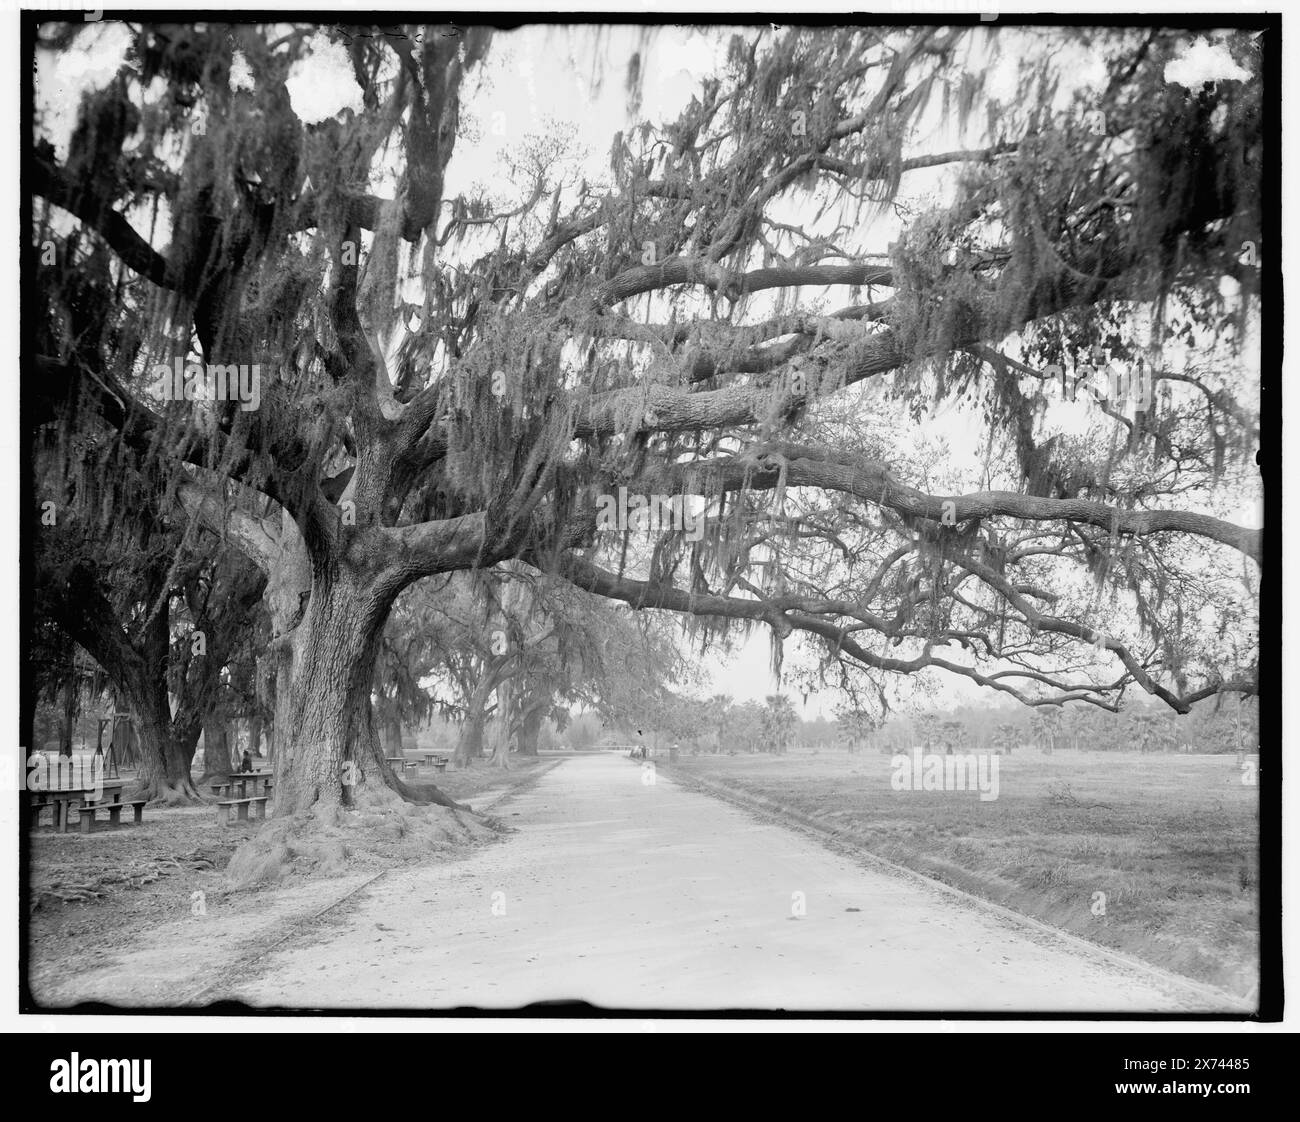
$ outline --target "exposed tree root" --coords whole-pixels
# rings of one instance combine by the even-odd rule
[[[191,806],[205,801],[189,775],[182,779],[169,781],[159,777],[143,781],[141,785],[141,797],[147,798],[152,806]]]
[[[349,808],[323,802],[296,816],[272,819],[236,851],[225,872],[232,889],[276,883],[291,875],[337,875],[347,870],[350,864],[378,860],[401,864],[425,860],[432,854],[443,853],[487,842],[505,830],[503,826],[455,804],[417,803],[387,785],[371,782],[358,787]],[[446,799],[436,788],[407,788],[417,793],[432,791]]]
[[[125,889],[140,889],[170,874],[180,871],[208,870],[213,867],[212,859],[195,851],[188,854],[164,857],[160,856],[134,860],[124,867],[98,870],[74,869],[56,870],[54,875],[60,879],[38,880],[32,886],[32,912],[52,903],[82,903],[106,898]]]
[[[380,751],[376,752],[373,758],[384,784],[406,802],[418,805],[436,805],[464,811],[473,812],[471,807],[454,801],[434,784],[408,784],[397,776]]]

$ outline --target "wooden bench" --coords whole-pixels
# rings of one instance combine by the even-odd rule
[[[249,805],[254,805],[257,811],[256,818],[264,819],[267,800],[267,796],[257,796],[241,799],[219,801],[218,806],[218,816],[217,820],[219,825],[229,825],[231,821],[229,811],[231,807],[235,807],[237,820],[246,822],[249,818]]]
[[[79,806],[76,811],[79,816],[79,831],[84,834],[92,833],[94,828],[95,812],[99,810],[108,810],[110,827],[120,825],[121,810],[126,807],[132,807],[135,824],[142,824],[142,810],[147,801],[146,799],[122,801]]]

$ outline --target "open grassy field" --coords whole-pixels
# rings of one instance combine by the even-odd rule
[[[770,798],[844,832],[867,851],[1097,943],[1246,997],[1256,983],[1258,968],[1258,787],[1244,784],[1234,756],[1027,751],[999,757],[999,797],[983,802],[976,791],[894,790],[890,755],[826,750],[782,755],[686,756],[666,766],[669,775],[695,776]]]

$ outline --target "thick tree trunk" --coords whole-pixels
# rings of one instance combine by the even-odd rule
[[[333,580],[316,584],[306,615],[282,645],[277,691],[275,782],[277,816],[297,814],[318,804],[350,805],[352,788],[357,786],[372,757],[370,699],[375,647],[388,609],[363,582],[351,580],[341,572]]]
[[[385,743],[391,754],[400,754],[402,747],[402,731],[400,721],[394,717],[390,717],[385,722]]]
[[[209,719],[203,723],[204,767],[201,783],[205,783],[214,777],[227,775],[233,769],[228,735],[225,723],[217,719]]]
[[[534,757],[538,756],[538,744],[540,732],[544,718],[544,707],[538,706],[527,711],[522,722],[518,738],[518,752],[520,756]]]
[[[493,739],[492,765],[502,769],[509,769],[509,754],[511,739],[511,730],[507,719],[503,716],[495,725]]]
[[[77,701],[76,679],[73,667],[69,666],[69,675],[64,685],[62,703],[62,723],[60,731],[59,755],[71,758],[72,754],[72,746],[76,719]]]
[[[470,761],[479,757],[482,751],[485,718],[481,710],[469,715],[462,726],[461,733],[452,757],[452,767],[463,768],[469,766]]]
[[[377,779],[406,801],[465,809],[432,785],[410,785],[394,774],[386,761],[372,714],[371,693],[376,648],[392,597],[374,592],[374,585],[341,573],[335,581],[315,587],[306,615],[283,647],[286,656],[277,676],[277,739],[275,767],[275,817],[294,815],[313,808],[351,805],[355,789]],[[282,694],[290,699],[282,713],[278,698]]]
[[[179,727],[173,718],[165,675],[166,663],[166,632],[161,632],[149,646],[150,656],[132,664],[124,675],[123,692],[134,718],[139,750],[139,774],[144,797],[171,805],[187,804],[201,797],[191,777],[191,769],[200,727],[197,722]]]
[[[290,640],[286,638],[277,642],[272,655],[275,661],[275,688],[274,711],[268,748],[268,759],[274,764],[278,762],[285,742],[292,732],[291,719],[294,663]]]
[[[140,778],[144,797],[171,805],[187,804],[201,797],[191,777],[191,767],[196,747],[197,733],[187,736],[174,734],[169,714],[165,719],[158,711],[158,707],[133,703],[140,751]]]
[[[466,717],[451,762],[454,768],[463,768],[469,766],[470,761],[481,756],[487,701],[493,689],[493,682],[486,676],[478,684],[470,698]]]
[[[271,638],[265,657],[268,661],[262,672],[273,696],[270,700],[272,714],[267,746],[268,761],[277,766],[284,745],[293,735],[291,716],[293,705],[294,661],[293,643],[312,594],[313,582],[310,560],[300,533],[290,514],[286,511],[281,514],[281,545],[268,565],[263,600],[270,622]]]
[[[251,716],[249,720],[249,751],[255,758],[261,754],[262,736],[265,722],[261,716]]]
[[[319,560],[314,569],[294,522],[287,512],[283,515],[281,548],[269,568],[264,600],[271,618],[272,642],[268,652],[273,662],[275,701],[268,752],[274,766],[274,814],[276,818],[296,815],[313,808],[351,805],[355,788],[376,777],[407,801],[460,807],[435,787],[406,785],[387,765],[374,723],[371,700],[376,647],[388,612],[402,585],[382,581],[377,570],[366,572],[352,568],[347,560]]]
[[[518,697],[515,681],[507,680],[498,689],[498,705],[492,745],[492,765],[502,769],[509,769],[510,744],[514,734],[517,719],[518,705]]]
[[[191,778],[190,770],[199,732],[198,721],[174,722],[167,682],[167,674],[171,636],[169,614],[165,606],[147,621],[138,646],[130,641],[112,608],[93,582],[81,581],[77,587],[77,610],[69,608],[61,621],[66,630],[107,671],[133,715],[137,738],[139,777],[145,797],[177,805],[198,800],[199,794]],[[151,597],[158,589],[147,589]]]
[[[284,648],[285,658],[277,673],[277,726],[283,733],[276,737],[274,816],[291,816],[315,808],[351,805],[358,787],[378,780],[407,802],[466,809],[432,785],[408,785],[389,768],[374,722],[370,697],[376,645],[389,605],[347,579],[315,589],[308,611]],[[280,696],[290,699],[281,714]]]

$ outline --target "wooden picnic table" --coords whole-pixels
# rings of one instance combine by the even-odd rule
[[[69,811],[74,803],[80,806],[102,806],[120,803],[125,781],[119,780],[104,780],[99,786],[71,788],[28,789],[28,799],[33,825],[39,825],[40,812],[47,807],[51,807],[54,827],[58,832],[66,832],[71,818]]]
[[[52,812],[52,828],[58,832],[66,832],[66,824],[71,816],[69,812],[74,805],[80,805],[84,792],[72,790],[54,790],[52,791],[28,791],[28,800],[32,826],[40,826],[41,812],[48,807]]]
[[[235,772],[227,775],[226,781],[233,791],[236,785],[239,789],[239,798],[248,798],[248,784],[252,784],[253,796],[257,797],[259,792],[258,787],[259,783],[263,784],[263,794],[269,785],[274,773],[272,769],[263,769],[247,772]]]
[[[408,768],[418,768],[418,762],[407,760],[405,756],[388,756],[384,758],[395,771],[404,771]]]
[[[124,780],[118,779],[114,780],[104,779],[100,785],[102,789],[102,796],[97,800],[91,801],[121,801],[122,791],[126,784]],[[94,791],[98,788],[86,788],[85,791]]]
[[[432,765],[439,770],[445,770],[448,762],[447,757],[441,753],[435,752],[423,752],[424,763]]]

